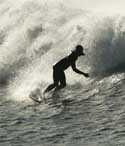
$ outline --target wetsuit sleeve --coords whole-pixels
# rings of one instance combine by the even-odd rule
[[[85,73],[76,68],[76,63],[77,57],[73,55],[74,56],[71,56],[70,60],[71,66],[73,70],[73,71],[77,73],[85,76],[85,77],[89,77],[89,74],[87,73]]]
[[[73,70],[73,72],[76,68],[76,63],[74,61],[71,65],[71,66]]]
[[[72,68],[74,72],[78,73],[79,74],[84,74],[84,73],[76,68],[76,65],[74,61],[71,65]]]

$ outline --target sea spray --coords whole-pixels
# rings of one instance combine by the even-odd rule
[[[8,4],[9,9],[7,14],[6,12],[2,17],[2,21],[0,30],[1,34],[0,57],[0,81],[1,83],[5,82],[8,87],[7,89],[11,97],[17,99],[26,100],[31,91],[39,87],[42,91],[49,84],[52,82],[52,65],[70,52],[74,48],[76,44],[82,44],[85,49],[85,56],[80,58],[77,63],[78,68],[79,68],[85,72],[89,72],[91,77],[95,76],[97,77],[101,75],[102,76],[105,74],[112,74],[124,70],[124,60],[125,56],[124,47],[124,17],[120,16],[116,17],[103,15],[82,10],[70,10],[64,7],[59,5],[51,6],[46,3],[46,5],[39,1],[34,2],[30,1],[24,1],[16,7],[11,8]],[[69,85],[78,83],[82,84],[86,81],[84,77],[79,76],[70,69],[66,71],[67,81]],[[0,11],[1,15],[4,12]],[[12,20],[14,22],[11,24]]]
[[[88,49],[88,63],[90,67],[91,72],[97,76],[98,75],[103,75],[121,71],[123,71],[125,68],[124,69],[125,62],[123,58],[124,58],[125,51],[124,46],[125,46],[124,41],[125,37],[124,39],[124,18],[119,19],[119,16],[118,18],[114,17],[105,17],[107,16],[101,18],[104,18],[100,20],[95,23],[87,33],[87,37],[85,39],[86,42],[85,43]]]

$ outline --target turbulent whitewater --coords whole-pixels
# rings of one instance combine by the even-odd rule
[[[71,9],[61,3],[52,1],[48,2],[38,0],[34,1],[30,0],[18,0],[17,2],[10,0],[1,0],[0,3],[0,132],[0,146],[6,146],[10,145],[15,146],[83,146],[125,146],[125,126],[124,122],[125,118],[125,90],[124,92],[125,84],[125,16],[117,14],[108,15],[103,13],[92,12],[85,10]],[[47,102],[39,105],[34,104],[29,97],[30,93],[38,89],[42,92],[52,81],[52,65],[70,52],[78,43],[84,46],[86,55],[78,60],[77,65],[79,69],[90,73],[90,78],[85,78],[76,74],[70,69],[66,70],[67,83],[67,87],[59,92],[55,94],[51,92],[47,98]]]

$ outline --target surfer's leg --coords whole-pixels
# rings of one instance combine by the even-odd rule
[[[62,71],[60,74],[60,80],[59,78],[60,84],[60,85],[56,87],[55,91],[59,90],[65,87],[66,85],[66,80],[65,73]]]
[[[54,84],[50,84],[45,90],[43,94],[47,93],[48,92],[57,86]]]
[[[58,81],[59,83],[57,71],[54,69],[53,70],[53,84],[51,84],[45,89],[44,94],[48,92],[58,86]]]
[[[63,89],[66,85],[66,80],[65,73],[63,72],[61,74],[60,81],[60,85]]]

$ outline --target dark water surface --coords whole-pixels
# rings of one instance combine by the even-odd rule
[[[80,89],[75,88],[74,90],[70,88],[69,90],[65,89],[63,93],[62,92],[58,93],[52,97],[50,96],[46,101],[46,103],[42,103],[39,105],[32,102],[17,102],[11,101],[1,98],[0,105],[0,145],[3,146],[77,146],[75,145],[82,146],[125,146],[125,113],[124,84],[124,80],[122,80],[114,84],[106,85],[105,81],[100,83],[98,82],[86,86],[84,90],[82,86],[78,88]],[[62,97],[66,95],[67,93],[67,97]],[[95,86],[97,87],[95,90]],[[101,84],[101,86],[98,85]]]

